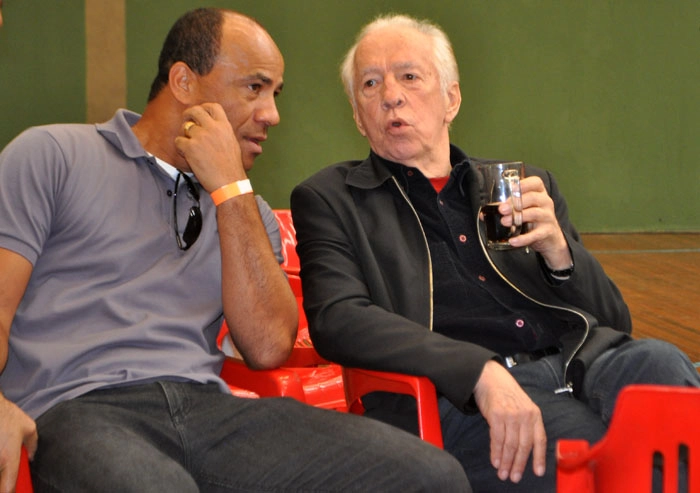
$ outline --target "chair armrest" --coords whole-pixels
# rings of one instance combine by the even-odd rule
[[[589,464],[591,457],[591,449],[589,443],[585,440],[563,439],[557,442],[556,449],[557,471],[557,493],[579,493],[594,492],[595,490],[593,470]]]
[[[319,355],[313,347],[304,347],[297,345],[295,345],[288,359],[282,366],[284,368],[299,368],[330,364],[330,362]]]
[[[361,397],[369,393],[377,391],[391,392],[413,396],[416,400],[418,415],[418,425],[419,433],[422,439],[443,449],[443,442],[435,386],[427,377],[422,377],[397,373],[351,368],[343,368],[343,375],[347,405],[350,412],[357,414],[364,414],[364,409],[361,402]]]
[[[251,370],[243,361],[230,357],[226,357],[220,375],[224,381],[231,385],[252,391],[262,397],[291,397],[305,403],[304,390],[300,379],[295,372],[279,368],[270,370]]]

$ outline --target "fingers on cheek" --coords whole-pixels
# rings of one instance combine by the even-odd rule
[[[203,108],[210,117],[217,120],[217,115],[221,117],[224,113],[223,109],[220,104],[216,103],[204,103]]]
[[[180,136],[175,139],[175,145],[176,149],[181,156],[185,156],[189,152],[191,151],[192,145],[191,139]]]

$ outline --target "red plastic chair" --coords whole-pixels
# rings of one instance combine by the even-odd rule
[[[284,396],[291,397],[313,406],[340,411],[346,411],[347,407],[345,399],[342,372],[340,365],[330,364],[320,364],[316,366],[292,367],[283,367],[273,370],[252,370],[241,360],[229,357],[226,381],[233,384],[232,392],[236,395],[240,395],[240,388],[256,393],[261,397]]]
[[[606,436],[591,447],[586,440],[559,440],[557,444],[557,491],[565,493],[612,492],[628,492],[643,493],[652,491],[653,463],[662,461],[663,492],[667,493],[679,491],[679,467],[687,467],[687,490],[681,489],[690,493],[700,493],[700,393],[700,389],[652,385],[632,385],[621,390]],[[679,458],[683,449],[688,464],[683,464]]]
[[[316,407],[341,411],[347,411],[343,382],[342,369],[339,365],[331,363],[321,357],[312,346],[300,295],[297,295],[299,310],[299,326],[297,338],[290,357],[279,369],[258,371],[249,369],[242,360],[229,357],[227,361],[228,366],[227,373],[231,378],[225,378],[227,382],[257,392],[260,385],[265,389],[271,388],[273,393],[266,392],[263,396],[278,395],[286,395]],[[289,275],[294,293],[300,292],[300,281],[298,276]],[[228,328],[225,322],[219,336],[220,348],[228,337]],[[274,388],[271,384],[276,378],[280,379],[276,388],[285,393],[274,394]],[[293,385],[289,388],[290,374],[295,376]],[[230,373],[235,370],[235,376]]]
[[[361,396],[374,391],[386,391],[411,395],[417,400],[419,432],[423,439],[441,448],[443,444],[435,389],[430,379],[395,373],[345,368],[341,371],[345,398],[345,407],[355,414],[364,414],[364,408],[361,402]],[[313,347],[308,332],[308,327],[302,305],[303,297],[299,275],[300,262],[296,252],[296,234],[290,210],[278,209],[274,211],[280,227],[284,258],[283,269],[287,272],[290,284],[299,304],[300,322],[299,334],[292,355],[284,367],[297,366],[295,367],[330,364],[323,360]],[[334,387],[333,394],[337,399],[339,387]],[[335,373],[337,365],[331,365]]]
[[[279,225],[281,237],[282,251],[284,257],[284,261],[282,265],[283,270],[288,274],[298,275],[300,271],[300,262],[296,252],[296,232],[293,223],[291,212],[289,209],[274,209],[274,213]]]
[[[308,325],[303,308],[303,296],[300,275],[300,261],[296,252],[296,233],[293,223],[290,209],[275,209],[274,213],[279,225],[282,244],[283,261],[282,268],[287,275],[292,290],[297,300],[299,315],[299,330],[294,349],[289,359],[283,366],[288,367],[304,367],[330,363],[319,355],[313,347],[308,330]]]
[[[308,333],[308,326],[303,307],[303,298],[299,273],[300,265],[296,250],[296,233],[293,225],[291,213],[288,209],[279,209],[274,212],[280,228],[284,260],[282,267],[287,275],[292,290],[296,297],[299,311],[299,322],[297,338],[289,359],[283,364],[281,369],[295,373],[303,390],[303,397],[296,392],[292,396],[312,406],[341,411],[347,411],[343,383],[342,368],[322,358],[315,350]],[[224,322],[219,338],[219,347],[229,344],[227,327]],[[257,371],[249,370],[247,377],[253,381],[257,378],[267,379],[266,371]],[[234,384],[248,388],[249,383],[236,379]],[[231,360],[240,366],[246,367],[242,361]]]
[[[33,493],[33,488],[31,480],[28,457],[26,449],[22,446],[21,455],[18,476],[16,483],[16,493]]]
[[[253,370],[249,368],[240,360],[228,356],[225,361],[220,374],[222,378],[228,385],[234,395],[241,397],[253,398],[264,397],[291,397],[304,402],[305,395],[301,380],[295,372],[281,368],[272,370]]]
[[[361,401],[362,396],[374,391],[383,391],[409,395],[413,396],[416,400],[419,435],[424,440],[438,447],[443,449],[443,441],[435,387],[427,377],[420,377],[396,373],[376,371],[352,368],[343,368],[344,383],[349,412],[356,414],[364,414],[364,407]]]

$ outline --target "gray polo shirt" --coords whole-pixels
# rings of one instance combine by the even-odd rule
[[[109,122],[97,125],[75,124],[52,125],[28,129],[7,146],[0,156],[0,247],[19,253],[33,263],[33,273],[11,327],[8,362],[0,378],[2,393],[35,418],[60,401],[72,398],[97,388],[149,382],[159,379],[218,383],[224,392],[228,387],[217,377],[224,357],[215,344],[222,320],[220,249],[214,205],[206,192],[199,193],[204,228],[195,244],[185,252],[177,247],[173,224],[173,179],[144,150],[130,128],[141,116],[121,109]],[[279,230],[271,209],[260,197],[255,197],[278,261],[282,260]],[[178,223],[182,235],[193,200],[187,193],[182,179],[177,197]]]

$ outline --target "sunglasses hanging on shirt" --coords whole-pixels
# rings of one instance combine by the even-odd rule
[[[199,192],[190,177],[183,173],[179,173],[175,182],[175,190],[173,196],[173,210],[175,234],[178,247],[183,251],[187,250],[195,243],[199,236],[202,228],[202,216],[199,199]],[[187,187],[188,193],[197,204],[191,206],[188,215],[188,220],[181,238],[179,233],[177,209],[177,202],[179,186],[179,182],[181,177],[185,180]]]

